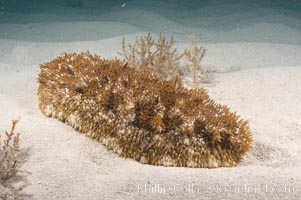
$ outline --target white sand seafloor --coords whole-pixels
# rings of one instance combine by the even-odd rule
[[[106,14],[100,15],[93,20],[69,20],[68,15],[64,15],[66,20],[59,22],[56,15],[37,13],[22,15],[14,13],[0,13],[0,16],[15,22],[0,23],[0,132],[9,127],[11,119],[21,118],[17,131],[21,133],[21,147],[28,152],[27,161],[21,169],[28,172],[27,178],[30,185],[23,190],[32,196],[27,198],[36,200],[47,199],[70,199],[74,200],[89,199],[235,199],[287,199],[294,200],[301,199],[301,42],[301,18],[284,14],[272,9],[253,8],[234,13],[222,13],[218,16],[211,16],[210,11],[216,11],[220,7],[211,7],[195,10],[191,20],[182,12],[175,21],[176,12],[170,9],[168,14],[164,6],[156,12],[126,5],[123,9],[115,7]],[[39,64],[50,61],[63,52],[79,52],[88,50],[106,58],[114,58],[121,47],[121,38],[126,37],[130,42],[137,36],[149,33],[157,34],[162,32],[168,35],[174,34],[178,38],[177,49],[187,48],[188,42],[184,39],[189,35],[197,35],[207,50],[204,66],[216,70],[212,83],[203,85],[207,89],[210,96],[219,103],[228,105],[232,111],[236,111],[243,119],[249,119],[254,141],[253,148],[237,167],[230,168],[202,169],[167,167],[144,165],[130,159],[124,159],[109,151],[99,143],[88,138],[55,119],[46,118],[39,110],[37,94],[37,75],[39,71]],[[38,18],[51,20],[43,23],[34,20]],[[26,23],[18,23],[19,18],[25,19]],[[217,29],[213,26],[225,28]]]

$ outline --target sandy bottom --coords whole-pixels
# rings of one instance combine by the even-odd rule
[[[278,11],[260,10],[261,19],[255,11],[236,13],[226,16],[202,18],[203,12],[211,12],[207,9],[196,11],[194,19],[185,18],[184,13],[162,10],[169,18],[157,13],[136,9],[120,11],[120,5],[115,12],[99,17],[104,20],[96,22],[34,23],[33,20],[43,19],[44,15],[20,16],[1,14],[4,19],[24,18],[29,23],[22,24],[14,23],[0,24],[0,132],[10,125],[11,120],[20,117],[18,130],[21,134],[21,147],[28,152],[27,161],[21,170],[29,172],[27,178],[30,185],[25,189],[26,193],[32,195],[29,199],[39,200],[44,199],[70,199],[74,200],[91,199],[204,199],[286,199],[293,200],[301,199],[301,120],[301,40],[300,19],[278,15]],[[157,33],[161,31],[179,36],[178,49],[186,48],[188,43],[183,41],[187,34],[201,33],[201,40],[207,52],[203,65],[217,71],[211,84],[203,86],[208,90],[210,97],[218,102],[229,106],[245,119],[249,119],[254,141],[253,148],[237,167],[212,169],[170,168],[144,165],[129,159],[121,158],[107,150],[103,146],[79,133],[57,120],[47,118],[39,111],[37,95],[37,75],[39,71],[39,64],[53,59],[62,52],[79,52],[87,50],[108,58],[113,58],[121,47],[121,40],[124,35],[131,42],[136,36],[150,32]],[[225,30],[206,29],[207,25],[218,23],[225,23]],[[241,27],[227,29],[227,22],[240,23]],[[177,22],[168,19],[181,14]],[[200,23],[200,28],[189,28],[190,25],[195,27]]]
[[[12,118],[21,117],[21,122],[18,129],[22,134],[22,146],[29,151],[28,161],[23,168],[31,173],[27,178],[31,185],[26,188],[26,192],[33,195],[32,199],[118,199],[131,198],[155,199],[163,196],[167,199],[197,198],[216,199],[230,198],[241,199],[253,197],[271,199],[296,199],[300,197],[301,179],[301,125],[299,118],[301,111],[301,67],[281,67],[249,69],[225,73],[216,73],[214,82],[206,87],[211,97],[220,103],[227,104],[244,118],[249,118],[254,137],[254,148],[238,167],[230,168],[207,169],[170,168],[143,165],[132,160],[120,158],[116,155],[108,151],[98,143],[89,139],[62,123],[54,119],[49,119],[40,114],[36,93],[37,87],[36,78],[38,66],[28,66],[19,70],[11,69],[1,69],[0,90],[0,123],[1,127],[7,126]]]

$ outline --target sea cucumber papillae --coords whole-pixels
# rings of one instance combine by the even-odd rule
[[[41,65],[38,79],[39,85],[38,92],[40,109],[46,116],[56,118],[72,126],[77,130],[98,141],[121,156],[132,158],[142,163],[166,166],[199,167],[213,168],[218,167],[228,167],[235,166],[250,148],[252,143],[252,136],[249,128],[248,121],[241,119],[236,113],[230,112],[228,107],[216,103],[208,97],[207,92],[203,89],[188,89],[184,87],[180,78],[165,80],[147,71],[139,71],[118,60],[106,60],[89,53],[65,54],[48,63]]]

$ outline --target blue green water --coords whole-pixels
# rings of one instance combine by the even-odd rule
[[[230,14],[234,12],[240,12],[244,9],[248,10],[258,8],[269,8],[274,9],[281,14],[297,17],[301,21],[301,0],[0,0],[0,13],[11,13],[28,14],[37,13],[58,15],[57,21],[60,21],[59,17],[68,15],[70,20],[77,20],[81,17],[86,20],[91,19],[95,19],[96,16],[109,12],[119,7],[122,8],[140,8],[148,11],[157,12],[165,16],[174,17],[167,11],[170,10],[176,11],[179,15],[189,15],[192,11],[208,7],[216,7],[225,6],[224,8],[215,13],[205,13],[206,16],[215,15]],[[0,23],[8,22],[17,19],[6,18],[5,16],[0,18]],[[19,19],[20,23],[25,23],[31,20]],[[41,19],[32,19],[32,21],[42,21],[46,18]],[[166,12],[162,13],[162,9],[166,9]]]
[[[43,12],[56,13],[57,8],[61,7],[68,8],[74,8],[90,10],[108,11],[114,7],[124,4],[128,4],[128,6],[135,6],[148,5],[154,8],[162,6],[162,3],[166,5],[167,4],[174,8],[178,7],[180,9],[195,9],[207,6],[226,5],[245,4],[246,6],[263,7],[282,9],[290,11],[301,11],[301,0],[163,0],[159,1],[145,0],[0,0],[0,4],[2,11],[13,12],[27,13],[38,12]]]
[[[221,42],[224,35],[219,36],[215,35],[210,38],[212,31],[219,32],[226,31],[230,32],[235,31],[239,28],[252,27],[244,31],[250,31],[250,36],[246,35],[237,37],[237,41],[246,41],[244,42],[257,41],[296,44],[301,45],[301,34],[300,40],[296,41],[289,38],[296,38],[297,31],[301,31],[301,0],[210,0],[50,0],[0,0],[0,24],[35,24],[39,23],[46,24],[51,23],[74,22],[116,22],[132,26],[136,28],[134,31],[158,33],[160,32],[177,35],[185,35],[190,34],[197,35],[199,31],[204,36],[203,40],[208,41]],[[63,35],[68,33],[61,30],[60,36],[51,37],[40,35],[34,38],[39,42],[48,41],[53,41],[57,42],[66,41],[93,40],[110,37],[103,32],[98,34],[99,30],[87,29],[86,33],[84,34],[63,39]],[[287,29],[290,34],[284,33],[278,37],[276,40],[266,34],[259,38],[251,35],[254,26],[263,23],[267,24],[267,29],[279,34],[280,29]],[[5,31],[5,27],[0,26],[0,39],[11,39],[29,41],[34,39],[29,33],[22,38],[16,32],[11,30]],[[38,33],[34,25],[24,26],[34,35]],[[110,36],[128,34],[129,31],[117,31],[113,30]],[[234,38],[229,38],[225,40],[232,42]],[[107,29],[104,25],[101,29]]]

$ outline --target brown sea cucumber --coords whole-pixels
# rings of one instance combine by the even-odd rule
[[[65,54],[46,64],[42,64],[38,79],[39,84],[38,93],[41,111],[47,116],[56,118],[72,126],[77,130],[98,141],[121,156],[132,158],[142,163],[165,166],[198,167],[210,168],[235,166],[250,148],[252,143],[252,135],[247,121],[242,119],[235,113],[231,112],[227,106],[218,104],[208,97],[207,93],[203,88],[189,89],[184,87],[179,77],[167,80],[159,77],[148,71],[139,71],[118,60],[106,60],[87,52],[79,54]]]

